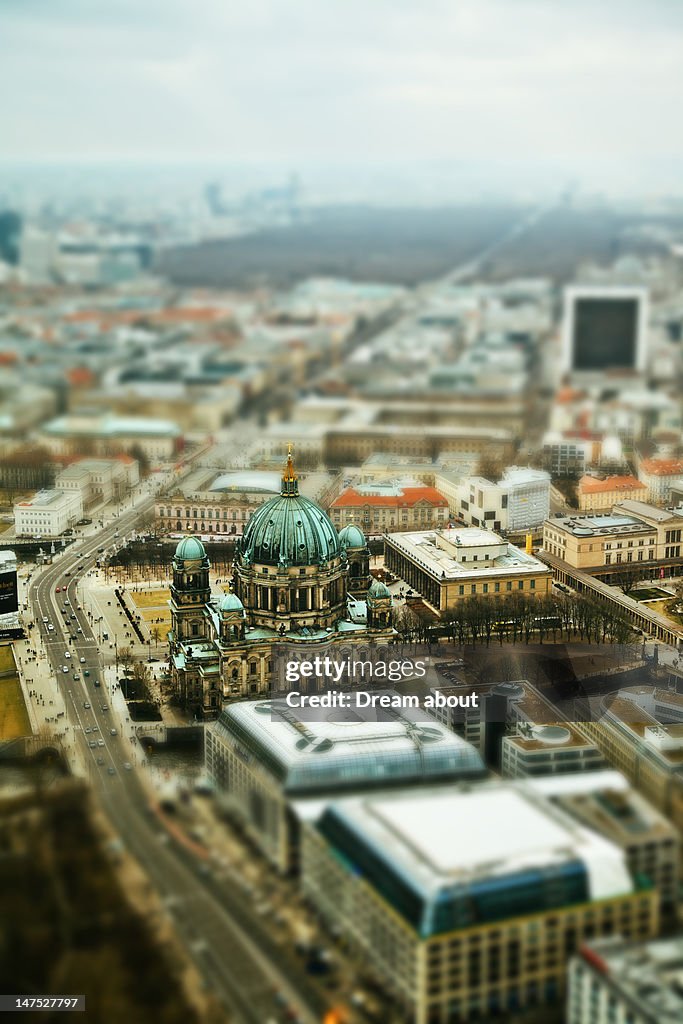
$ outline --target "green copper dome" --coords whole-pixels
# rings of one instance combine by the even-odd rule
[[[184,537],[178,544],[175,553],[175,559],[181,561],[203,561],[206,557],[206,551],[202,542],[197,538],[193,536]]]
[[[339,532],[339,539],[342,546],[347,549],[361,549],[366,547],[366,540],[364,535],[360,528],[354,524],[348,524]]]
[[[281,561],[288,565],[302,566],[315,565],[340,557],[341,549],[337,533],[329,518],[314,502],[297,494],[283,494],[264,503],[252,516],[245,530],[240,546],[241,558],[250,562],[277,566]]]
[[[220,599],[219,608],[220,612],[240,611],[244,610],[242,602],[236,594],[232,592],[226,592],[224,596]]]
[[[370,597],[378,599],[383,598],[390,598],[391,594],[388,588],[379,579],[374,579],[368,590],[368,594]]]
[[[295,566],[307,566],[318,565],[341,556],[341,547],[336,530],[329,518],[316,504],[298,493],[298,484],[290,453],[282,482],[281,494],[260,506],[251,517],[244,532],[239,548],[242,563]]]

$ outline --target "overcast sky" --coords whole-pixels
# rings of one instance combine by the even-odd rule
[[[668,0],[598,2],[539,0],[127,0],[0,0],[0,148],[3,159],[195,159],[288,161],[297,168],[309,161],[399,162],[407,160],[521,161],[555,164],[577,172],[607,164],[633,175],[634,167],[657,166],[664,180],[683,159],[683,2]]]

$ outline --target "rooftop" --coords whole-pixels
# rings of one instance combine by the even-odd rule
[[[607,493],[618,491],[647,490],[646,486],[635,477],[631,475],[611,476],[601,479],[586,475],[581,478],[578,485],[578,490],[579,494],[584,494]]]
[[[239,702],[225,707],[213,729],[227,742],[240,746],[259,759],[283,784],[288,793],[327,792],[353,787],[412,781],[424,778],[454,780],[485,774],[484,766],[476,749],[446,728],[431,720],[426,723],[408,709],[367,711],[363,718],[353,709],[308,709],[305,721],[282,700]]]
[[[553,519],[547,522],[548,527],[558,529],[572,534],[578,537],[593,537],[605,535],[617,535],[643,533],[652,533],[651,525],[632,515],[619,514],[615,512],[607,514],[579,515]],[[617,508],[622,508],[627,502],[622,502]]]
[[[427,486],[398,486],[383,488],[379,485],[372,485],[362,486],[348,487],[333,501],[331,508],[354,507],[358,506],[411,507],[422,502],[447,508],[448,503],[445,497],[435,488]]]
[[[17,503],[15,507],[20,508],[46,508],[62,502],[69,502],[73,501],[73,492],[69,492],[57,489],[45,489],[37,492],[31,497],[23,501]]]
[[[683,460],[674,458],[655,458],[644,458],[640,464],[640,468],[648,474],[658,476],[677,476],[683,473]]]
[[[609,939],[595,940],[582,948],[582,957],[586,964],[599,971],[608,985],[619,992],[620,996],[626,1000],[630,1008],[639,1011],[639,1019],[655,1020],[664,1024],[678,1024],[683,1018],[683,986],[681,976],[683,961],[683,938],[675,937],[631,945],[618,938],[614,937]]]
[[[454,580],[475,575],[503,576],[513,571],[517,573],[549,573],[548,567],[531,555],[509,543],[493,532],[477,528],[458,528],[439,531],[413,532],[387,535],[387,540],[404,555],[441,581]],[[479,548],[478,560],[467,554]]]
[[[633,884],[623,854],[616,846],[579,823],[526,783],[496,781],[464,786],[351,797],[330,804],[318,824],[320,830],[355,876],[364,876],[423,936],[595,899],[604,899],[633,892]]]

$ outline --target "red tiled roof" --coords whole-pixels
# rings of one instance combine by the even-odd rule
[[[603,480],[589,476],[583,476],[580,480],[578,486],[578,494],[591,494],[618,491],[645,490],[646,486],[636,478],[630,475],[612,476]]]
[[[671,476],[683,474],[683,460],[679,459],[651,458],[641,460],[641,469],[649,474],[657,476]]]
[[[401,495],[367,494],[360,493],[353,488],[347,488],[332,504],[333,508],[355,507],[368,505],[379,507],[411,507],[421,501],[425,501],[439,507],[447,507],[448,503],[442,494],[433,487],[425,486],[421,487],[404,487]]]

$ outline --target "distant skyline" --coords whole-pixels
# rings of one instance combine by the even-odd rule
[[[394,167],[460,167],[468,174],[513,181],[579,177],[584,187],[613,188],[617,193],[682,191],[683,141],[679,128],[683,97],[683,5],[676,0],[557,4],[541,0],[428,0],[421,4],[397,0],[255,0],[240,5],[220,0],[20,0],[0,0],[0,86],[6,99],[0,119],[0,159],[4,162],[150,161],[272,165],[274,173],[348,165],[371,177]]]

